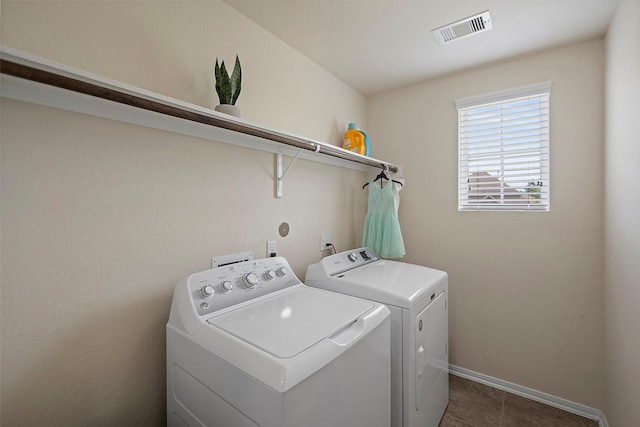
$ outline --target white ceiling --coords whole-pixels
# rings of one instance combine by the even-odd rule
[[[417,1],[395,0],[223,0],[232,7],[363,94],[368,95],[413,84],[443,75],[516,56],[604,36],[618,0],[509,0],[491,1],[473,0]],[[494,29],[440,46],[432,35],[431,30],[486,10],[490,11]]]

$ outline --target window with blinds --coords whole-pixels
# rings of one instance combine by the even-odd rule
[[[549,101],[551,82],[544,82],[499,92],[457,100],[456,105],[458,109],[459,175],[458,184],[459,210],[508,210],[549,211]]]

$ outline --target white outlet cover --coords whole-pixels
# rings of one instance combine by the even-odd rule
[[[331,242],[330,234],[321,234],[320,237],[319,249],[321,252],[330,249],[330,247],[326,245]]]
[[[277,254],[277,241],[267,241],[266,255],[267,257],[271,257],[271,254]]]

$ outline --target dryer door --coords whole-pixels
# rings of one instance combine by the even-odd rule
[[[417,317],[415,321],[416,345],[415,350],[416,376],[415,380],[416,392],[416,411],[438,412],[440,408],[446,407],[448,400],[448,332],[447,295],[443,290]]]

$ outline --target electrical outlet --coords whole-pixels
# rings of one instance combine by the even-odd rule
[[[320,242],[319,249],[321,252],[330,249],[330,246],[327,246],[327,244],[331,243],[330,235],[326,234],[321,234],[320,237]]]
[[[267,241],[267,243],[266,256],[269,257],[276,256],[277,254],[277,241]]]

